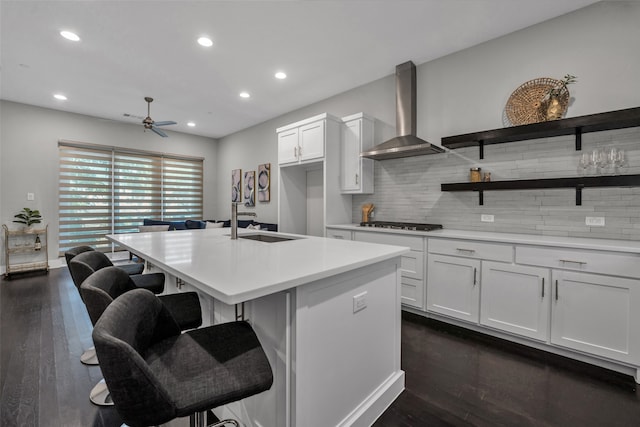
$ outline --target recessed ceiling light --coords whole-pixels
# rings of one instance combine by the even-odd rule
[[[195,127],[197,125],[193,122],[189,122],[188,121],[187,126],[191,127]]]
[[[67,100],[67,97],[65,95],[61,94],[54,94],[53,97],[59,100]]]
[[[247,92],[241,92],[239,95],[240,97],[245,98],[249,98],[250,96],[251,95]]]
[[[79,41],[80,39],[78,35],[72,32],[68,31],[61,31],[60,34],[63,37],[69,40],[74,41]]]
[[[206,37],[203,36],[203,37],[198,38],[197,42],[201,45],[205,47],[211,47],[213,44],[212,40],[210,38]]]
[[[287,77],[286,73],[282,72],[278,72],[275,74],[275,78],[280,79],[285,79]]]

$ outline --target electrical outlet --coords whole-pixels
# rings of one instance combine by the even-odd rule
[[[353,297],[353,313],[355,313],[362,310],[367,307],[367,303],[366,298],[367,292],[365,291]]]
[[[27,193],[27,200],[30,201],[34,201],[35,199],[35,194],[33,193]]]
[[[481,217],[481,221],[484,222],[494,222],[494,215],[484,214],[482,214]]]
[[[605,226],[605,217],[586,217],[586,221],[585,222],[587,226]]]

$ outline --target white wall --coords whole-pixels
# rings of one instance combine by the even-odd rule
[[[520,84],[538,77],[562,78],[566,74],[578,75],[578,83],[569,87],[573,100],[566,115],[570,117],[640,106],[640,55],[636,46],[640,36],[640,2],[603,2],[424,64],[417,66],[418,136],[439,144],[441,137],[503,127],[503,110],[509,96]],[[378,214],[389,215],[376,219],[428,221],[434,216],[447,227],[504,230],[498,223],[489,226],[476,220],[479,209],[471,193],[449,193],[444,196],[447,203],[437,203],[444,195],[439,190],[439,183],[464,180],[470,166],[480,165],[495,172],[494,176],[508,178],[511,170],[532,174],[521,178],[537,177],[541,169],[529,165],[511,166],[517,161],[533,160],[542,154],[557,155],[551,150],[544,154],[525,143],[492,147],[500,157],[479,162],[477,150],[459,152],[463,157],[452,154],[376,162],[375,177],[376,195],[353,196],[353,221],[359,221],[361,204],[375,202]],[[295,111],[220,140],[219,194],[221,198],[218,208],[228,204],[231,168],[250,167],[265,162],[277,163],[275,128],[324,112],[339,116],[363,112],[378,118],[376,140],[384,140],[390,135],[389,128],[395,125],[395,83],[393,75]],[[624,237],[628,228],[584,230],[584,212],[598,212],[599,194],[636,200],[637,189],[630,192],[599,193],[585,199],[583,209],[575,212],[576,206],[566,206],[545,193],[509,192],[509,203],[502,206],[499,200],[491,204],[491,212],[499,219],[503,213],[522,220],[509,228],[535,234],[566,234],[563,228],[575,226],[576,235],[593,235],[597,237]],[[560,141],[555,144],[562,153],[555,173],[575,173],[576,152],[566,153],[567,142]],[[607,216],[625,218],[633,224],[637,217],[629,203],[613,203],[606,212]],[[271,206],[256,206],[263,221],[277,217],[277,194],[273,190]],[[585,149],[604,145],[614,137],[606,134],[585,137]],[[552,225],[536,227],[541,214],[530,215],[530,209],[544,210]],[[628,146],[634,135],[618,134]],[[574,201],[574,193],[566,198]],[[532,208],[531,199],[538,200]],[[437,167],[438,173],[428,174]]]
[[[23,207],[38,208],[49,227],[49,259],[57,257],[58,245],[58,140],[63,139],[96,144],[132,148],[157,152],[204,157],[204,215],[206,219],[214,213],[217,200],[216,190],[217,140],[168,131],[169,138],[162,138],[151,132],[143,132],[141,125],[123,123],[1,100],[0,107],[0,223],[10,224],[14,217]],[[27,201],[27,192],[35,193],[35,201]]]

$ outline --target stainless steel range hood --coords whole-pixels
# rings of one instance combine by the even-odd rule
[[[417,137],[416,132],[416,117],[417,113],[416,102],[416,69],[412,60],[396,66],[396,120],[397,136],[366,151],[362,152],[360,156],[379,160],[443,153],[443,149]]]

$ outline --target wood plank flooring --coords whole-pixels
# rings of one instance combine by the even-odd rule
[[[406,375],[406,390],[375,424],[376,427],[502,426],[623,427],[640,426],[640,398],[634,389],[632,379],[592,369],[574,369],[572,362],[566,366],[540,352],[527,352],[478,335],[469,334],[405,313],[402,324],[402,362]],[[88,316],[66,268],[52,270],[48,275],[27,276],[0,283],[0,427],[59,426],[78,426],[111,427],[120,426],[121,422],[114,409],[94,406],[88,399],[88,392],[101,377],[99,368],[80,364],[79,357],[84,349],[91,346],[91,326]]]

